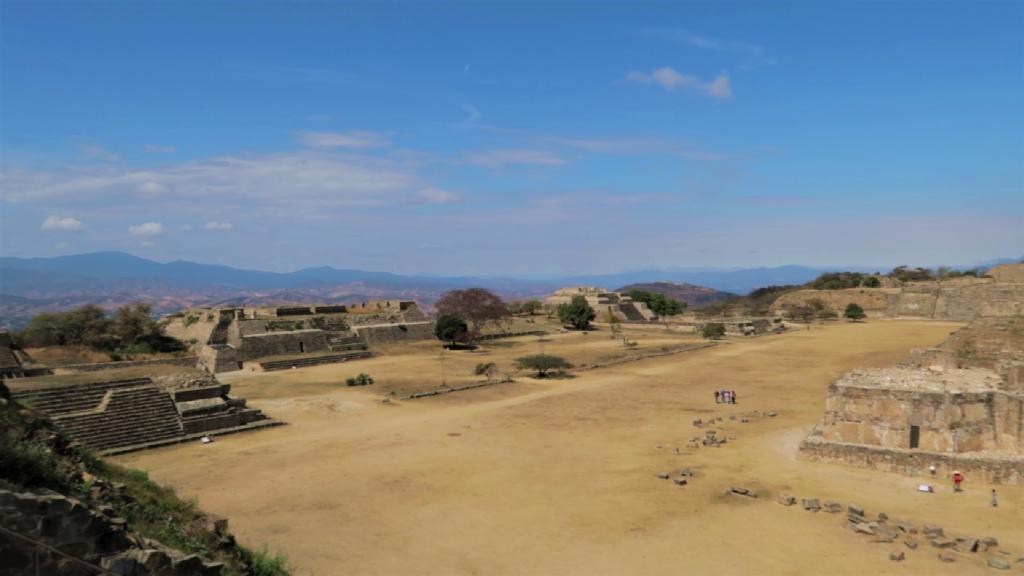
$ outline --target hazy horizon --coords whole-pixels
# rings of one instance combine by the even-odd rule
[[[729,11],[714,5],[523,4],[378,6],[339,4],[61,4],[8,3],[2,23],[0,255],[32,258],[117,249],[158,261],[185,260],[259,270],[287,271],[322,265],[405,274],[531,277],[613,273],[656,268],[875,267],[971,263],[1019,255],[1024,244],[1024,60],[1024,4],[962,4],[751,4]]]

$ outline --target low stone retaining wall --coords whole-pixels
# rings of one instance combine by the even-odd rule
[[[506,380],[485,381],[457,387],[439,388],[421,392],[414,393],[401,398],[401,400],[409,400],[440,395],[455,392],[490,386],[503,383],[509,383],[514,381],[510,379],[504,379]]]
[[[487,334],[481,335],[476,338],[477,341],[484,341],[525,336],[541,336],[550,334],[546,331],[540,330],[534,331],[513,332],[507,333]]]
[[[92,363],[76,364],[54,367],[54,370],[57,374],[68,373],[95,372],[105,370],[143,366],[164,365],[190,367],[196,367],[198,363],[199,358],[195,356],[189,356],[187,357],[130,361],[123,361],[100,363]]]
[[[808,460],[842,464],[903,474],[911,476],[924,476],[940,482],[946,482],[955,469],[961,471],[967,478],[994,484],[1024,484],[1024,456],[968,454],[952,454],[896,449],[877,448],[863,445],[827,442],[811,437],[803,441],[800,446],[800,455]],[[936,466],[936,475],[932,476],[928,471],[930,466]]]

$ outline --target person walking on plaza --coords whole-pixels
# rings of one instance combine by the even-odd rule
[[[961,485],[965,477],[958,471],[954,471],[952,478],[954,485],[954,492],[963,492]]]
[[[721,391],[719,390],[715,390],[714,394],[715,398],[715,403],[718,404],[722,402],[720,402],[721,398]]]
[[[997,494],[996,490],[992,488],[991,493],[991,507],[996,508],[994,507],[998,507]]]

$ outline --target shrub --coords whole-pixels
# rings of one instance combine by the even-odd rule
[[[346,386],[365,386],[374,384],[374,380],[369,374],[361,373],[354,377],[350,377],[346,379]]]
[[[287,563],[287,559],[285,555],[281,553],[272,553],[264,546],[257,550],[253,551],[246,549],[242,549],[243,558],[248,562],[252,570],[251,576],[288,576]]]
[[[200,318],[198,315],[193,314],[189,314],[184,318],[183,322],[186,327],[190,326],[199,322]]]
[[[491,378],[497,371],[497,367],[495,363],[491,362],[477,364],[474,369],[474,375],[483,376],[487,378]]]
[[[572,364],[562,357],[544,354],[538,354],[518,358],[516,362],[518,369],[535,370],[538,378],[544,378],[548,376],[549,372],[561,372],[572,368]]]
[[[838,313],[832,310],[828,309],[824,309],[817,312],[816,317],[822,320],[830,320],[838,318]]]
[[[704,338],[717,340],[725,336],[726,329],[724,324],[712,322],[710,323],[706,323],[701,329],[701,333]]]
[[[869,276],[862,281],[862,286],[870,288],[876,288],[881,286],[881,280],[876,276]]]
[[[862,307],[855,303],[849,303],[846,307],[844,312],[844,316],[849,319],[853,321],[861,320],[866,317],[866,315]]]

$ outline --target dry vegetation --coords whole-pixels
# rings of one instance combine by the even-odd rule
[[[518,375],[515,382],[421,400],[380,402],[390,394],[440,384],[440,350],[435,343],[396,347],[372,360],[268,374],[245,373],[224,377],[251,403],[291,425],[264,432],[226,437],[210,445],[189,445],[135,454],[118,459],[195,498],[205,509],[229,516],[240,537],[286,552],[300,574],[679,574],[986,574],[983,558],[964,556],[953,564],[942,564],[926,543],[899,565],[888,560],[891,545],[869,543],[843,527],[841,517],[779,506],[772,497],[779,492],[861,504],[871,513],[945,525],[948,532],[995,536],[1017,555],[1022,554],[1024,488],[1000,487],[1001,507],[988,508],[988,487],[969,482],[966,494],[954,495],[942,484],[934,495],[915,492],[916,478],[796,460],[797,442],[821,415],[826,387],[837,374],[856,366],[889,366],[913,348],[941,343],[958,325],[938,322],[879,321],[830,324],[779,336],[727,340],[715,347],[581,372],[566,380],[538,380]],[[507,372],[517,356],[544,351],[583,365],[619,355],[694,344],[698,337],[652,330],[627,333],[638,349],[630,353],[606,332],[555,334],[540,343],[535,336],[486,343],[478,352],[446,352],[445,369],[449,385],[480,379],[472,374],[475,364],[492,361]],[[724,416],[720,429],[730,442],[719,448],[687,448],[688,439],[704,434],[691,420]],[[697,472],[687,487],[676,487],[656,474],[686,466]],[[738,406],[715,405],[712,394],[717,387],[737,390]],[[721,492],[732,484],[758,489],[762,498],[724,497]],[[378,383],[368,387],[345,387],[345,377],[370,372]],[[727,416],[754,411],[778,411],[778,417],[729,420]]]

